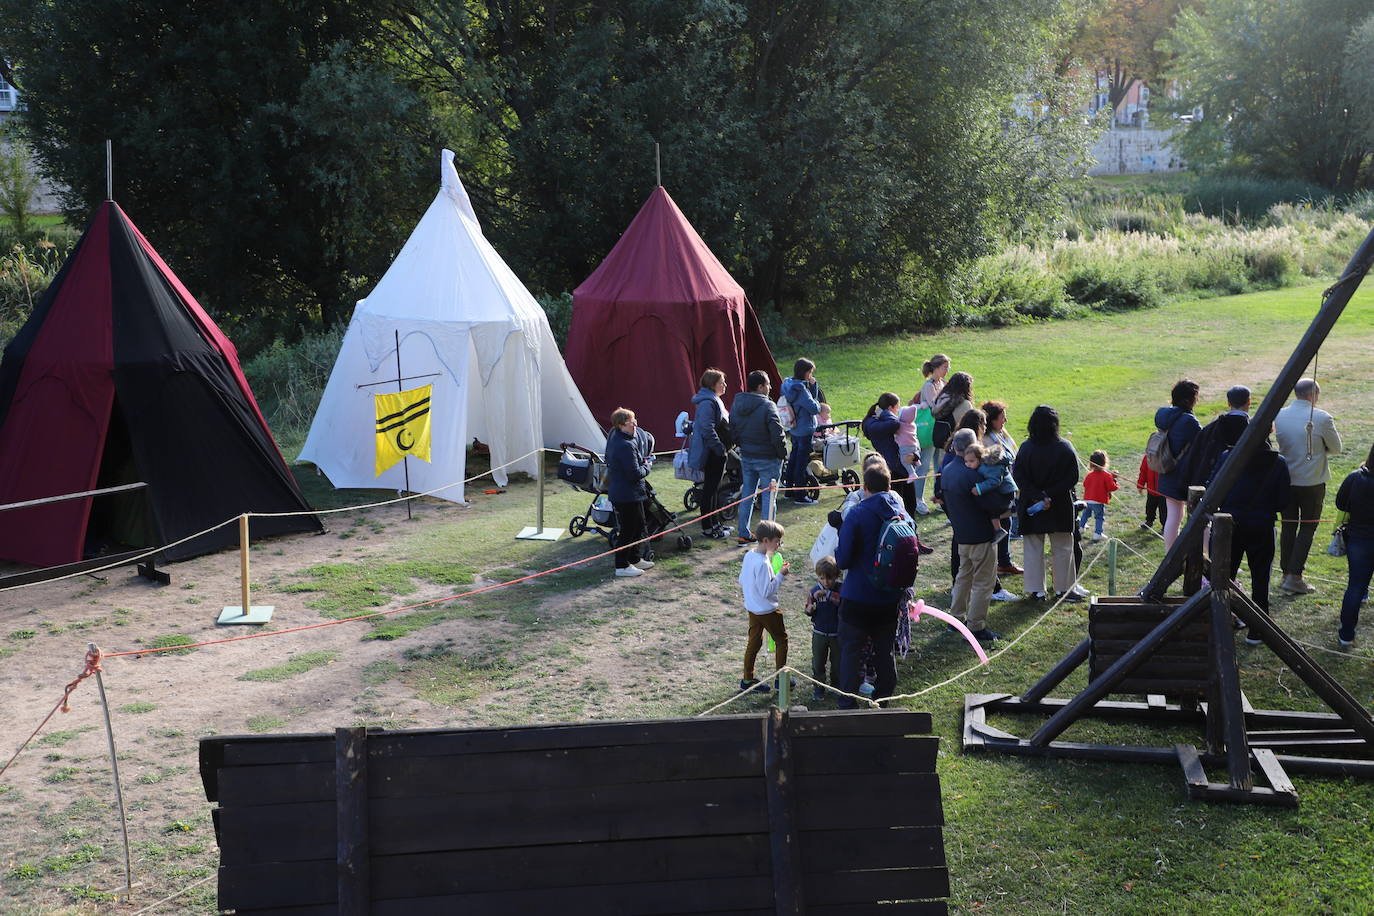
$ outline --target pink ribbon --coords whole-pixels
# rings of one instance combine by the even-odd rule
[[[922,599],[917,599],[908,607],[908,616],[913,622],[918,621],[922,614],[928,614],[944,621],[959,631],[970,644],[983,664],[988,664],[988,657],[977,639],[964,623],[946,612],[926,605]]]

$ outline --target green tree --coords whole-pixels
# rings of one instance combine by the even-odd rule
[[[583,4],[484,0],[457,5],[434,0],[392,20],[409,79],[426,85],[481,121],[465,154],[474,194],[494,216],[491,231],[522,275],[553,291],[571,288],[604,256],[653,185],[653,142],[663,146],[663,181],[711,246],[760,305],[774,301],[799,318],[862,327],[913,321],[913,300],[941,285],[959,263],[988,251],[1008,233],[1028,228],[1052,206],[1060,178],[1074,169],[1082,127],[1067,117],[1028,122],[1007,117],[1013,96],[1035,75],[1070,3],[1065,0],[865,0],[629,0]]]
[[[1358,76],[1368,73],[1368,56],[1347,51],[1369,40],[1370,0],[1205,0],[1181,15],[1167,45],[1177,56],[1171,75],[1185,85],[1188,106],[1202,105],[1204,118],[1190,126],[1176,142],[1183,155],[1196,166],[1228,166],[1284,178],[1300,177],[1340,192],[1371,183],[1369,170],[1374,141],[1369,129],[1369,113],[1374,104],[1371,82]]]
[[[16,238],[22,241],[28,240],[34,232],[34,222],[31,208],[32,200],[40,185],[40,180],[31,167],[31,152],[27,144],[10,132],[6,132],[10,136],[0,136],[0,212],[8,222]]]
[[[146,0],[0,0],[0,48],[28,102],[23,123],[43,169],[70,189],[64,201],[70,221],[80,226],[105,193],[103,140],[114,140],[114,195],[206,305],[251,347],[312,324],[329,326],[348,315],[357,292],[383,271],[435,184],[437,149],[422,96],[393,79],[372,5],[344,0],[198,0],[172,4]]]

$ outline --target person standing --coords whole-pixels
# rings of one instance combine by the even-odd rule
[[[933,411],[935,403],[944,387],[944,380],[950,369],[950,360],[945,354],[936,354],[924,363],[921,370],[925,380],[920,390],[910,403],[916,406],[929,408]],[[914,483],[915,509],[918,515],[929,514],[929,508],[923,498],[927,481],[934,472],[936,465],[936,450],[933,446],[922,446],[918,468],[919,476]]]
[[[1200,395],[1200,386],[1194,381],[1184,379],[1177,382],[1171,390],[1171,404],[1156,411],[1154,422],[1157,429],[1166,432],[1170,449],[1175,459],[1182,459],[1186,450],[1201,430],[1201,425],[1193,413]],[[1166,550],[1172,546],[1180,531],[1187,500],[1187,484],[1184,464],[1180,461],[1172,471],[1158,475],[1158,489],[1165,499],[1166,515],[1163,534]]]
[[[1336,494],[1335,503],[1337,509],[1349,516],[1345,523],[1348,578],[1341,606],[1338,641],[1341,646],[1350,646],[1354,641],[1360,606],[1367,596],[1371,580],[1374,576],[1374,448],[1372,448],[1365,463],[1345,478]]]
[[[1265,443],[1250,459],[1220,504],[1218,511],[1230,514],[1233,520],[1231,551],[1228,570],[1230,579],[1236,579],[1242,560],[1249,564],[1252,600],[1266,613],[1270,612],[1269,585],[1275,550],[1274,526],[1278,514],[1288,499],[1289,475],[1286,461]],[[1220,420],[1219,433],[1226,447],[1208,481],[1208,485],[1232,455],[1232,451],[1248,426],[1249,418],[1245,413],[1227,413]],[[1258,644],[1260,640],[1252,636],[1246,638],[1249,644]]]
[[[1293,595],[1308,594],[1317,591],[1303,579],[1306,562],[1321,513],[1330,472],[1328,456],[1342,453],[1342,443],[1330,414],[1316,407],[1321,388],[1313,378],[1303,378],[1294,386],[1294,402],[1278,412],[1274,425],[1278,448],[1288,466],[1291,482],[1288,500],[1283,509],[1280,543],[1281,590]]]
[[[896,394],[885,391],[869,409],[861,423],[861,429],[877,453],[884,458],[891,478],[904,477],[897,436],[901,425],[896,413],[900,401]],[[904,507],[907,501],[907,490],[913,484],[904,481],[895,485],[898,493],[902,494]]]
[[[1008,418],[1007,407],[1003,402],[991,400],[984,403],[980,408],[986,419],[986,430],[982,439],[982,444],[988,447],[999,446],[1005,455],[1014,463],[1017,447],[1015,440],[1005,429]],[[1010,518],[1002,520],[1002,526],[1008,533],[1008,537],[998,540],[998,575],[1023,575],[1024,569],[1014,563],[1011,555],[1010,544],[1013,535],[1019,535],[1019,521],[1014,525],[1016,518],[1015,514]]]
[[[742,481],[740,494],[742,498],[764,488],[761,511],[764,519],[771,515],[773,491],[767,488],[779,478],[783,460],[787,453],[786,438],[776,406],[769,398],[771,382],[766,372],[754,370],[747,377],[748,390],[734,397],[729,424],[732,438],[738,445],[740,452]],[[750,532],[755,499],[745,499],[738,508],[737,539],[740,546],[758,541]]]
[[[781,397],[792,408],[793,422],[790,432],[791,449],[783,476],[783,486],[791,488],[806,487],[807,472],[820,406],[820,391],[814,376],[815,363],[805,357],[795,360],[793,376],[782,380]],[[817,501],[809,497],[805,491],[793,489],[788,494],[788,499],[801,504],[813,504]]]
[[[700,382],[700,389],[692,399],[695,411],[688,453],[688,465],[702,472],[701,524],[704,536],[718,539],[726,537],[726,529],[719,516],[711,514],[718,508],[718,495],[729,447],[729,414],[721,399],[727,388],[726,376],[721,370],[710,368],[703,373]]]
[[[951,598],[950,613],[964,622],[981,643],[1001,637],[987,628],[986,619],[997,576],[993,516],[984,506],[986,496],[980,497],[975,491],[983,478],[972,458],[982,449],[980,443],[972,442],[966,446],[963,457],[957,454],[942,469],[942,492],[946,514],[951,523],[958,554],[958,568]]]
[[[1028,437],[1018,451],[1013,467],[1013,477],[1020,490],[1018,512],[1024,547],[1025,587],[1033,598],[1047,598],[1044,551],[1046,538],[1050,541],[1054,588],[1068,601],[1081,600],[1087,593],[1074,584],[1077,577],[1074,556],[1074,488],[1079,479],[1078,457],[1072,445],[1059,436],[1059,416],[1052,407],[1042,405],[1035,408],[1028,421]]]
[[[642,557],[640,546],[635,543],[644,537],[645,521],[643,502],[649,497],[646,482],[652,463],[652,455],[643,455],[638,444],[636,414],[625,408],[618,408],[611,414],[613,429],[607,441],[605,457],[608,482],[608,494],[616,514],[618,528],[617,541],[621,546],[615,550],[615,575],[621,577],[638,576],[655,564]]]
[[[852,508],[840,523],[839,541],[835,556],[837,566],[848,573],[842,583],[839,629],[840,655],[840,689],[848,694],[858,694],[861,680],[864,649],[871,642],[877,677],[873,698],[880,700],[895,693],[896,675],[893,653],[903,592],[880,589],[871,582],[868,572],[875,564],[882,529],[887,521],[902,514],[904,508],[890,491],[891,476],[886,466],[874,464],[864,469],[863,488],[869,495]],[[840,696],[837,705],[841,708],[854,708],[855,702],[850,696]],[[831,512],[831,524],[835,524],[837,512]]]

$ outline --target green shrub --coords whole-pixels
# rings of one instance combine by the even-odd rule
[[[297,343],[287,344],[279,340],[244,364],[243,368],[270,428],[285,452],[303,443],[321,399],[343,340],[346,326],[342,324],[328,330],[308,332]]]
[[[1002,326],[1034,318],[1054,318],[1067,316],[1070,310],[1065,295],[1063,282],[1041,263],[1014,254],[980,259],[964,271],[957,285],[960,309],[958,323],[969,326]]]
[[[1187,192],[1187,206],[1191,210],[1233,222],[1256,222],[1265,216],[1274,205],[1282,203],[1307,202],[1321,203],[1330,200],[1330,193],[1318,185],[1294,179],[1284,180],[1242,175],[1213,174],[1199,177]]]
[[[1136,265],[1114,265],[1089,263],[1076,268],[1066,279],[1064,288],[1070,298],[1096,311],[1114,312],[1156,307],[1163,304],[1164,296],[1156,280]]]
[[[572,294],[567,291],[556,295],[539,295],[536,299],[545,312],[555,339],[561,352],[565,349],[572,320],[573,300]]]
[[[1270,244],[1258,248],[1246,254],[1245,259],[1246,268],[1252,282],[1258,285],[1277,287],[1290,285],[1299,273],[1299,267],[1297,259],[1287,247],[1277,244]]]

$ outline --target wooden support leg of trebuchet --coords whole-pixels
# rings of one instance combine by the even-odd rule
[[[224,607],[216,623],[221,625],[244,624],[264,624],[270,622],[274,610],[274,606],[252,606],[250,600],[250,562],[249,515],[244,513],[239,520],[241,589],[241,605]]]

